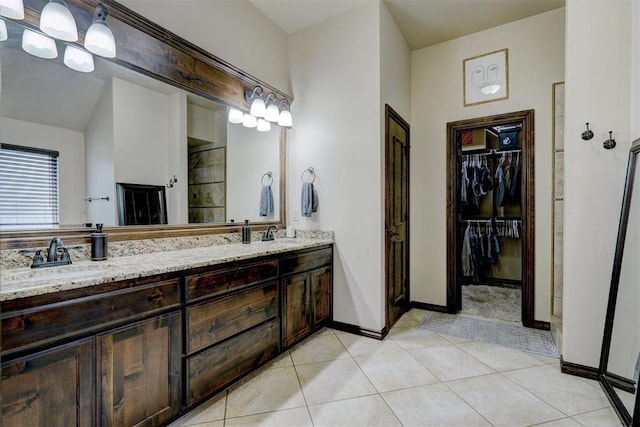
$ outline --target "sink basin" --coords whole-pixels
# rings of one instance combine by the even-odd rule
[[[102,264],[82,262],[77,264],[72,264],[55,267],[48,267],[32,269],[33,268],[25,268],[10,270],[3,270],[0,277],[2,282],[19,281],[50,280],[60,279],[64,278],[71,279],[75,277],[82,277],[89,276],[98,271],[103,271],[110,266]]]

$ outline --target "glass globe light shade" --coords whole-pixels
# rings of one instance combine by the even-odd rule
[[[73,42],[78,40],[78,35],[75,21],[68,7],[60,0],[51,0],[44,7],[40,16],[40,29],[46,34],[50,36],[61,40]]]
[[[251,102],[250,114],[255,117],[264,117],[264,116],[266,112],[266,106],[264,100],[261,98],[257,97]]]
[[[108,58],[114,58],[116,55],[116,47],[114,35],[108,25],[103,21],[97,21],[92,24],[86,32],[84,46],[88,51],[100,56]]]
[[[0,15],[9,18],[19,20],[24,19],[24,6],[22,0],[0,0]]]
[[[285,110],[280,113],[280,114],[278,122],[278,125],[284,127],[291,127],[292,125],[292,116],[290,112],[291,111]]]
[[[271,124],[267,121],[263,119],[258,119],[257,122],[257,131],[264,132],[270,131],[271,129]]]
[[[48,59],[56,58],[58,54],[56,45],[54,40],[44,35],[25,28],[23,33],[22,42],[22,48],[28,53],[37,57]]]
[[[71,45],[67,45],[64,56],[64,64],[68,67],[76,71],[83,72],[92,72],[94,69],[94,62],[93,57],[90,53]]]
[[[280,112],[276,104],[274,103],[270,103],[267,107],[265,112],[264,119],[270,122],[278,122]]]
[[[6,22],[4,20],[0,19],[0,41],[6,41],[8,38],[8,31],[6,26]]]
[[[229,111],[228,115],[228,119],[230,123],[238,124],[243,122],[244,114],[241,110],[234,108],[230,108]]]
[[[251,115],[252,114],[244,114],[243,121],[242,123],[244,127],[251,128],[253,128],[257,126],[257,119],[256,117]]]

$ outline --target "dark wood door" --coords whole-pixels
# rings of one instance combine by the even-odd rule
[[[158,425],[179,411],[181,383],[180,373],[181,353],[180,337],[181,331],[180,314],[176,313],[156,317],[122,328],[99,335],[97,340],[98,354],[98,366],[100,382],[98,389],[99,399],[99,421],[101,426],[147,426]]]
[[[410,301],[409,296],[409,132],[409,126],[388,104],[386,108],[385,161],[385,224],[386,242],[385,249],[386,325],[389,330],[403,313],[408,310]]]
[[[94,364],[94,339],[86,339],[2,364],[2,425],[15,427],[94,426],[95,403],[94,396],[95,377]]]
[[[313,319],[312,325],[314,329],[321,327],[324,322],[331,318],[332,275],[332,271],[331,267],[327,267],[311,271],[311,300],[313,311],[312,315]]]
[[[310,308],[309,301],[309,288],[310,276],[307,272],[288,277],[282,280],[283,302],[283,324],[282,328],[283,340],[283,347],[288,347],[308,335],[311,330],[311,326],[309,312]]]

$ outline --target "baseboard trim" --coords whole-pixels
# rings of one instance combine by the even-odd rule
[[[550,331],[550,322],[534,320],[533,327],[534,329],[538,329],[543,330]]]
[[[594,380],[598,380],[599,376],[598,369],[593,367],[578,364],[565,361],[561,356],[560,360],[560,364],[561,372],[564,373],[589,379]]]
[[[388,333],[386,326],[380,331],[372,330],[360,327],[361,326],[335,321],[331,321],[328,326],[334,329],[358,335],[372,338],[380,340],[383,340]]]
[[[447,307],[438,305],[420,302],[415,301],[411,301],[410,305],[412,309],[413,308],[446,313],[447,311]]]

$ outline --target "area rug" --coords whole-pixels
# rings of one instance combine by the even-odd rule
[[[466,316],[435,312],[428,314],[418,327],[440,334],[452,336],[499,345],[523,351],[555,358],[560,357],[549,331],[540,330],[527,328],[513,324]]]
[[[518,325],[521,321],[521,287],[507,286],[471,285],[461,285],[462,299],[462,303],[461,314],[518,323]]]

